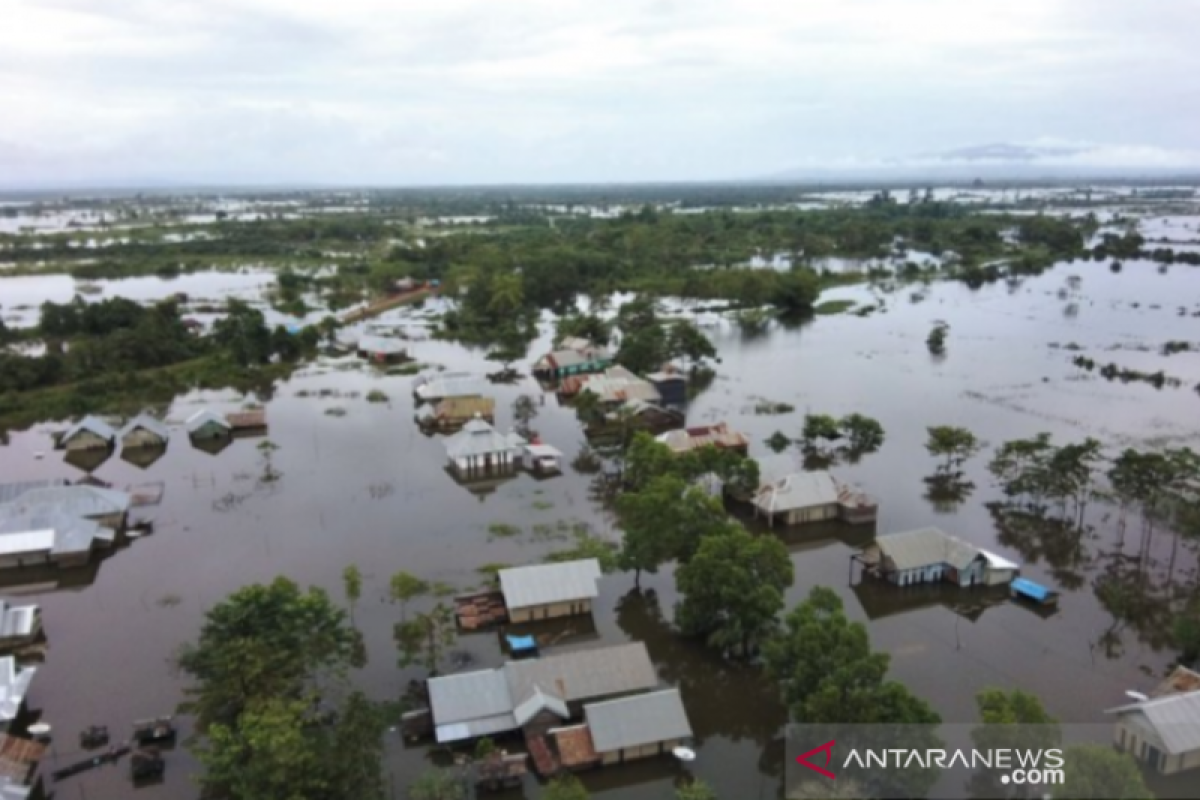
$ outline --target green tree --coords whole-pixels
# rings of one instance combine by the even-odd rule
[[[411,800],[467,800],[467,790],[464,780],[448,769],[436,768],[424,773],[409,786],[408,793]]]
[[[533,398],[525,393],[517,397],[513,404],[513,415],[518,433],[527,438],[531,437],[530,423],[538,414],[538,407]]]
[[[718,800],[717,795],[710,785],[703,781],[698,779],[693,779],[675,789],[675,800]]]
[[[568,773],[556,777],[550,780],[542,794],[543,800],[588,800],[590,795],[586,788],[575,775]]]
[[[396,623],[394,627],[394,638],[400,653],[399,666],[403,668],[419,664],[432,676],[436,676],[445,653],[454,643],[456,636],[456,625],[453,610],[444,603],[439,602],[430,611],[417,614],[413,618]]]
[[[243,366],[265,363],[269,360],[273,349],[271,332],[267,327],[262,312],[250,306],[243,301],[233,298],[228,301],[226,315],[213,324],[213,338],[229,355],[234,362]]]
[[[593,314],[574,314],[560,317],[557,321],[554,340],[557,344],[568,337],[576,337],[586,339],[599,346],[605,346],[611,341],[612,327],[610,323]]]
[[[1155,796],[1146,785],[1136,762],[1130,755],[1118,752],[1108,745],[1077,745],[1065,749],[1064,782],[1054,790],[1055,796],[1077,800],[1088,800],[1092,798],[1107,798],[1115,800],[1151,800]]]
[[[982,724],[971,731],[972,740],[977,750],[1046,750],[1058,748],[1061,743],[1061,731],[1055,719],[1047,713],[1037,697],[1020,690],[1007,691],[989,686],[976,693],[976,702]],[[1026,786],[1007,783],[1005,777],[1007,770],[982,768],[973,774],[969,782],[970,794],[974,797],[1026,797]]]
[[[343,584],[349,607],[350,620],[352,625],[354,624],[354,613],[356,605],[361,596],[362,582],[362,577],[361,573],[356,565],[352,564],[344,568],[343,573]]]
[[[939,470],[945,472],[961,470],[964,463],[982,449],[982,444],[968,428],[949,426],[931,426],[927,428],[928,438],[925,447],[931,456],[945,459]]]
[[[402,621],[406,618],[407,606],[409,602],[419,596],[426,594],[431,590],[428,583],[405,571],[399,571],[391,577],[389,585],[389,596],[392,601],[401,604],[401,617]]]
[[[835,417],[824,414],[806,414],[804,420],[801,436],[802,445],[806,448],[828,447],[831,443],[841,438],[844,433]]]
[[[948,333],[949,327],[946,323],[940,322],[934,325],[926,339],[926,343],[930,353],[937,356],[945,354],[945,344]]]
[[[667,341],[667,359],[685,358],[693,368],[708,359],[714,359],[717,355],[716,350],[709,338],[691,322],[686,320],[680,320],[671,324],[666,333]]]
[[[709,645],[724,651],[735,651],[750,657],[775,628],[779,611],[784,607],[783,593],[793,582],[793,567],[786,548],[774,537],[752,535],[735,523],[729,523],[727,531],[702,538],[694,557],[676,571],[676,582],[683,599],[677,609],[677,620],[685,635],[704,636]]]
[[[838,426],[846,439],[845,449],[854,456],[875,452],[884,443],[885,435],[883,427],[876,419],[857,413],[852,413],[839,420]]]
[[[820,293],[820,283],[815,273],[807,268],[796,267],[788,272],[779,274],[770,302],[785,314],[801,314],[810,312]]]
[[[686,484],[679,478],[668,475],[653,479],[642,490],[623,494],[617,498],[617,508],[624,534],[618,564],[621,570],[635,570],[635,585],[640,586],[640,576],[643,571],[654,574],[659,566],[676,557],[683,543],[680,528],[691,516],[681,501],[687,491]]]

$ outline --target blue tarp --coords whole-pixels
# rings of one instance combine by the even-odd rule
[[[1049,598],[1053,597],[1055,593],[1051,590],[1025,578],[1016,578],[1011,583],[1011,588],[1015,592],[1030,598],[1039,602],[1044,602]]]
[[[532,636],[522,636],[506,635],[510,649],[514,651],[536,650],[536,639]]]

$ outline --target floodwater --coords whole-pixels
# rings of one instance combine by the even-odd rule
[[[873,644],[892,655],[892,674],[952,722],[975,722],[974,695],[986,685],[1033,690],[1063,722],[1106,722],[1103,710],[1156,683],[1173,654],[1150,647],[1133,624],[1105,640],[1115,623],[1097,600],[1092,585],[1113,552],[1137,552],[1134,532],[1124,546],[1110,510],[1094,503],[1083,557],[1050,565],[1000,535],[984,503],[998,498],[979,456],[967,466],[976,492],[954,511],[937,510],[925,499],[922,478],[936,466],[922,448],[926,425],[966,425],[992,444],[1049,430],[1059,442],[1093,435],[1115,449],[1156,444],[1199,446],[1200,354],[1158,355],[1165,340],[1200,341],[1200,269],[1127,262],[1119,275],[1096,263],[1064,264],[1039,277],[972,290],[955,282],[887,291],[859,286],[828,293],[884,307],[866,317],[845,313],[748,337],[732,324],[709,328],[722,357],[715,382],[690,406],[688,422],[727,421],[751,435],[753,456],[772,455],[762,441],[777,429],[796,437],[804,412],[865,413],[882,421],[888,438],[880,451],[834,471],[880,498],[880,532],[934,525],[1020,561],[1027,576],[1063,589],[1060,613],[1046,619],[1008,601],[973,611],[960,607],[972,594],[852,586],[849,556],[874,531],[838,525],[782,532],[797,571],[789,606],[822,583],[839,591],[851,616],[868,623]],[[368,646],[369,662],[352,680],[378,699],[394,699],[417,670],[398,670],[390,634],[399,610],[384,600],[390,573],[404,570],[463,589],[479,585],[482,564],[532,562],[568,544],[545,533],[560,521],[586,521],[601,535],[616,540],[611,518],[589,497],[589,477],[573,472],[543,482],[524,475],[471,490],[446,474],[441,439],[422,435],[413,423],[412,377],[387,375],[352,359],[322,361],[280,385],[266,404],[279,481],[264,485],[256,439],[239,440],[215,456],[193,449],[179,430],[163,458],[143,471],[114,455],[93,473],[118,487],[158,480],[166,485],[154,533],[105,559],[94,574],[66,576],[60,585],[26,573],[0,573],[5,592],[41,603],[50,648],[27,703],[58,731],[49,767],[74,760],[76,731],[102,723],[119,732],[134,719],[170,712],[181,699],[182,682],[169,665],[176,648],[195,637],[204,611],[241,586],[281,575],[326,589],[341,602],[341,571],[352,562],[364,570],[365,587],[355,615]],[[687,768],[729,798],[778,798],[781,790],[785,714],[774,687],[755,668],[723,661],[670,628],[676,596],[668,568],[634,586],[631,574],[605,576],[592,622],[559,626],[563,647],[644,641],[665,685],[679,685],[695,732],[698,759]],[[51,449],[49,433],[66,422],[14,433],[0,452],[0,480],[82,476]],[[599,798],[664,798],[683,767],[664,759],[589,773],[583,779]],[[1072,343],[1097,361],[1178,376],[1179,388],[1108,382],[1071,365]],[[571,458],[584,441],[574,415],[548,395],[532,427]],[[63,782],[60,796],[108,799],[130,797],[126,768],[107,767]],[[419,362],[482,372],[496,369],[480,352],[425,338],[411,346]],[[394,798],[431,761],[430,747],[405,747],[392,731],[386,759]],[[137,791],[138,798],[181,800],[197,795],[187,776],[195,767],[182,748],[170,754],[166,783]],[[470,668],[502,663],[497,635],[460,636],[453,660]],[[233,411],[243,399],[229,393],[198,393],[177,399],[165,414],[174,426],[199,407]],[[508,427],[514,398],[539,391],[528,377],[517,386],[496,386],[498,426]],[[931,358],[923,341],[937,319],[951,325],[945,358]],[[1194,585],[1196,554],[1185,544],[1171,566],[1176,584]],[[1154,581],[1164,572],[1174,537],[1162,531],[1152,546]],[[757,398],[792,403],[797,411],[784,416],[755,416]],[[426,310],[389,311],[382,322],[419,321]],[[489,536],[493,522],[522,527],[521,537]],[[549,323],[524,365],[549,346]],[[387,392],[389,403],[367,403],[371,388]],[[523,796],[538,796],[531,778]]]

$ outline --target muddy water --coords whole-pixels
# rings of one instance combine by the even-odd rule
[[[533,525],[580,519],[615,540],[611,521],[589,498],[589,477],[573,473],[545,482],[522,476],[471,492],[445,473],[442,444],[415,429],[410,377],[383,375],[352,360],[325,361],[280,386],[267,405],[279,481],[263,485],[256,440],[240,440],[215,456],[199,452],[178,435],[162,459],[144,471],[113,456],[93,473],[117,486],[160,480],[167,485],[154,532],[104,561],[96,572],[48,586],[44,576],[0,575],[0,581],[36,581],[3,589],[41,603],[51,651],[34,682],[29,704],[60,732],[50,764],[71,762],[78,728],[105,723],[120,733],[131,720],[170,711],[182,697],[168,661],[177,647],[195,635],[204,610],[238,587],[282,574],[342,596],[340,571],[355,562],[367,578],[356,614],[371,660],[353,679],[378,699],[395,697],[415,673],[397,670],[390,632],[398,610],[383,600],[389,574],[401,568],[463,589],[478,584],[481,564],[529,562],[564,544],[533,534]],[[974,291],[953,283],[887,294],[863,288],[831,292],[886,307],[867,318],[843,314],[749,338],[729,324],[708,329],[720,348],[719,378],[691,407],[689,421],[727,420],[752,435],[754,456],[770,455],[762,440],[778,429],[796,436],[803,411],[867,413],[883,421],[888,439],[880,452],[836,471],[880,497],[882,532],[933,524],[1025,563],[1024,574],[1057,586],[1062,573],[1002,542],[983,503],[996,497],[979,456],[968,468],[978,489],[956,512],[939,513],[924,499],[921,478],[935,467],[922,448],[925,425],[966,424],[993,444],[1045,430],[1062,439],[1093,435],[1114,446],[1167,442],[1198,446],[1200,354],[1159,357],[1157,347],[1170,338],[1200,342],[1200,319],[1177,313],[1200,311],[1200,270],[1175,267],[1161,275],[1153,265],[1129,262],[1119,275],[1096,263],[1067,265],[1017,285],[996,284]],[[1050,711],[1065,721],[1100,722],[1128,689],[1145,689],[1170,661],[1126,628],[1117,649],[1097,645],[1112,623],[1090,588],[1100,561],[1079,564],[1077,586],[1065,589],[1059,614],[1046,620],[1011,603],[964,613],[960,594],[905,594],[850,585],[849,555],[872,531],[835,526],[785,534],[797,572],[789,603],[820,583],[835,587],[853,617],[868,622],[874,645],[893,654],[893,675],[931,702],[948,721],[974,721],[974,693],[984,685],[1020,686],[1043,697]],[[644,640],[665,684],[681,686],[700,756],[688,769],[713,784],[721,797],[776,798],[781,790],[783,709],[758,670],[723,662],[670,632],[675,595],[669,569],[633,588],[632,575],[605,577],[591,628],[573,630],[563,647]],[[48,424],[15,435],[0,451],[0,480],[82,475],[51,450]],[[662,760],[589,774],[584,780],[599,797],[665,798],[682,768]],[[1075,343],[1096,360],[1179,376],[1185,389],[1111,383],[1070,366],[1071,352],[1050,344]],[[549,397],[532,426],[571,457],[584,441],[572,414]],[[60,787],[62,797],[130,797],[125,769],[117,767],[74,778]],[[418,360],[455,369],[494,370],[482,353],[425,339],[412,345]],[[395,795],[436,756],[426,748],[405,748],[392,732],[387,764]],[[166,784],[137,791],[138,798],[194,798],[187,753],[171,754]],[[494,633],[461,637],[455,663],[483,666],[503,661]],[[179,397],[167,415],[176,424],[200,406],[232,411],[241,399],[221,393]],[[1097,508],[1089,550],[1119,550],[1119,533]],[[537,389],[530,380],[496,390],[499,426],[509,426],[513,399]],[[932,360],[923,340],[935,319],[951,324],[947,356]],[[786,416],[754,416],[755,398],[791,402],[798,410]],[[493,522],[520,526],[528,532],[515,538],[488,536]],[[1192,552],[1184,548],[1177,580],[1194,580]],[[419,321],[419,310],[392,311],[384,321]],[[376,387],[391,396],[388,404],[368,404],[364,395]],[[1171,537],[1161,534],[1154,553],[1162,558]],[[548,326],[529,359],[548,346]],[[1068,289],[1067,276],[1081,276],[1079,290]]]

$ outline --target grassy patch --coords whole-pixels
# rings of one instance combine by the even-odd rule
[[[819,304],[815,306],[814,311],[817,315],[833,315],[845,312],[856,306],[856,302],[852,300],[831,300]]]
[[[505,523],[494,522],[488,525],[488,533],[490,537],[499,538],[513,538],[521,535],[523,531],[521,527]]]
[[[540,511],[552,509],[554,506],[553,502],[542,500],[537,500],[532,503],[532,508]]]
[[[383,403],[389,401],[389,396],[381,390],[374,389],[367,393],[366,398],[367,401],[373,403]]]

